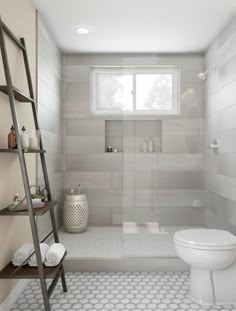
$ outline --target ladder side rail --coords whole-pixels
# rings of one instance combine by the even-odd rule
[[[21,38],[20,40],[25,49],[23,52],[23,56],[25,65],[26,73],[28,84],[30,96],[33,99],[35,99],[34,94],[31,75],[30,70],[25,42],[24,38]],[[50,186],[47,169],[45,157],[45,153],[40,153],[40,155],[45,185],[47,189],[48,193],[48,200],[51,201],[52,199]],[[55,217],[54,209],[52,207],[50,210],[50,214],[53,231],[55,243],[59,243],[59,239],[58,234]],[[38,122],[36,107],[35,101],[31,103],[36,130],[40,130]],[[66,280],[65,279],[64,268],[62,268],[61,279],[63,287],[63,292],[67,292]],[[43,147],[42,138],[40,134],[40,149],[44,150],[43,149]]]
[[[4,32],[20,49],[25,50],[25,48],[20,41],[12,32],[6,25],[6,24],[2,22],[2,28]]]
[[[19,130],[18,119],[17,117],[15,101],[11,76],[6,49],[4,35],[1,18],[0,19],[0,45],[2,56],[4,71],[8,90],[10,105],[11,112],[14,126],[15,126],[15,130],[16,138],[18,149],[20,164],[23,181],[27,202],[28,211],[30,222],[33,239],[38,265],[38,269],[41,285],[44,302],[45,310],[50,311],[49,296],[48,298],[47,287],[46,282],[44,276],[44,270],[41,255],[38,234],[35,219],[33,214],[33,210],[32,199],[29,186],[29,182],[24,154],[22,148]]]
[[[29,89],[30,97],[35,100],[32,81],[30,70],[27,53],[26,51],[26,47],[24,38],[22,38],[20,39],[21,43],[25,48],[23,52],[23,57],[26,71],[26,75]],[[52,199],[50,187],[49,179],[48,177],[46,164],[45,155],[40,154],[41,161],[45,184],[48,194],[48,200],[51,201]],[[36,130],[40,131],[40,129],[37,116],[36,104],[32,102],[31,104],[33,115],[35,126]],[[40,136],[40,149],[43,150],[43,146],[41,134]]]

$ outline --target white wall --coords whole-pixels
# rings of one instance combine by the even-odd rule
[[[59,201],[55,210],[58,226],[61,222],[62,192],[62,152],[61,148],[62,130],[61,101],[61,55],[59,50],[48,30],[44,22],[40,16],[38,16],[38,116],[44,148],[47,150],[46,157],[47,168],[49,177],[50,186],[53,200]],[[48,213],[43,216],[38,218],[39,230],[41,236],[45,236],[51,229],[50,213]],[[37,180],[39,184],[44,184],[42,174],[40,157],[38,160],[38,173]]]
[[[36,72],[36,16],[30,0],[21,1],[17,0],[0,0],[0,8],[1,18],[14,33],[18,37],[24,37],[26,42],[34,88],[35,90]],[[23,242],[31,240],[31,237],[28,217],[6,217],[0,217],[0,243],[1,247],[0,258],[0,269],[2,269],[11,258],[16,248]],[[24,195],[22,180],[17,155],[10,154],[0,154],[0,170],[1,174],[0,183],[0,203],[1,208],[7,206],[12,199],[16,192]],[[24,70],[22,54],[17,50],[8,41],[7,45],[9,54],[13,80],[14,85],[20,89],[27,92],[26,81]],[[0,148],[7,148],[7,135],[12,124],[12,121],[9,108],[9,101],[7,96],[0,94]],[[25,104],[18,103],[17,106],[20,122],[20,126],[24,125],[28,128],[33,128],[33,122],[31,108],[30,104]],[[13,287],[15,282],[11,280],[0,280],[0,304]],[[30,182],[35,185],[36,179],[36,159],[35,155],[28,155],[27,160],[30,176]],[[6,84],[3,72],[1,55],[0,58],[0,84]]]
[[[196,75],[203,70],[203,57],[199,55],[186,55],[170,56],[148,55],[80,54],[78,55],[64,55],[63,60],[63,115],[64,121],[63,142],[64,164],[63,185],[64,189],[81,185],[88,195],[90,210],[90,223],[97,225],[108,225],[122,223],[123,219],[142,220],[153,217],[153,210],[158,212],[159,222],[173,224],[203,224],[203,209],[193,207],[193,200],[202,200],[202,155],[202,138],[201,134],[203,105],[203,85]],[[90,68],[97,65],[107,66],[120,65],[179,65],[181,70],[181,116],[169,117],[156,117],[138,118],[134,121],[126,121],[119,125],[119,121],[107,123],[104,118],[97,118],[90,114]],[[139,152],[143,139],[149,136],[155,137],[156,152],[152,154],[143,154]],[[105,153],[105,147],[108,142],[118,145],[122,143],[126,152],[122,154],[114,154]],[[131,158],[127,155],[128,151],[133,153]],[[123,189],[127,190],[124,197]],[[137,166],[132,166],[135,162]]]
[[[236,138],[236,19],[234,17],[230,24],[225,28],[208,50],[205,58],[206,68],[216,67],[216,72],[212,71],[207,80],[205,86],[206,101],[204,117],[205,125],[204,136],[205,168],[206,204],[205,219],[205,224],[209,227],[224,229],[229,230],[236,233]],[[215,138],[219,144],[219,149],[217,153],[210,151],[208,146]]]

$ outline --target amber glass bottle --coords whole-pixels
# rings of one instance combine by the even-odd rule
[[[11,149],[16,148],[16,138],[15,133],[14,126],[12,125],[10,133],[8,135],[8,148]]]

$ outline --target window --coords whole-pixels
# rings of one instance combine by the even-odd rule
[[[99,114],[123,114],[121,113],[139,115],[162,114],[173,115],[179,113],[179,67],[147,67],[143,68],[131,67],[94,67],[92,70],[92,103],[94,113]]]

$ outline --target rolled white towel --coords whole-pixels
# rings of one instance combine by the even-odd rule
[[[49,246],[45,243],[40,243],[41,258],[43,263],[44,263],[46,256],[47,251],[49,250]],[[30,264],[28,265],[32,267],[36,267],[38,266],[36,256],[36,252],[30,259],[28,264]]]
[[[34,247],[32,243],[25,243],[21,245],[21,247],[17,249],[12,260],[13,265],[16,266],[20,266],[28,257],[32,252],[34,249]],[[27,264],[28,262],[28,261],[24,263]]]
[[[46,254],[45,266],[55,266],[59,264],[65,252],[65,248],[62,244],[58,243],[54,243],[49,249]]]

